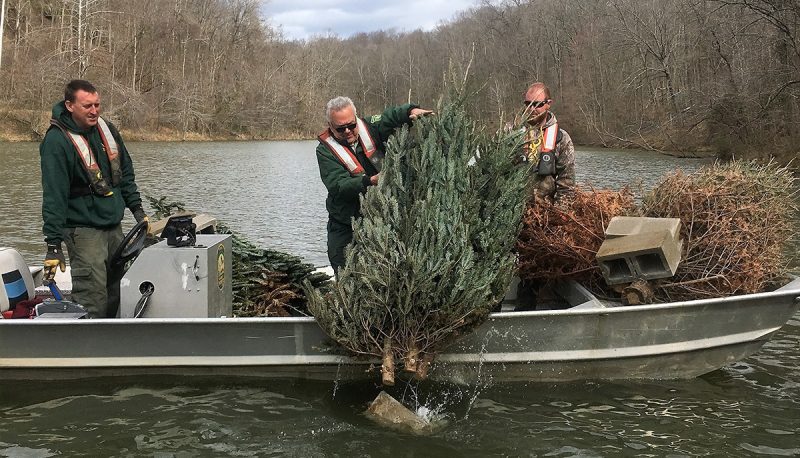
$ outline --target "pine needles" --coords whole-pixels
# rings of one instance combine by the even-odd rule
[[[233,254],[232,265],[233,275],[232,282],[234,315],[242,317],[259,316],[276,316],[307,315],[306,298],[302,289],[303,282],[307,281],[315,287],[321,287],[327,284],[329,276],[323,273],[316,272],[313,265],[303,262],[301,258],[286,253],[257,247],[240,235],[233,232],[224,223],[218,223],[217,232],[223,234],[232,234],[232,250]]]

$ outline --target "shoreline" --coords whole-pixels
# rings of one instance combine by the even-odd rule
[[[172,143],[195,143],[218,142],[240,142],[263,141],[309,141],[316,140],[316,137],[306,137],[299,135],[292,135],[277,137],[211,136],[193,133],[183,136],[142,134],[138,132],[123,133],[124,142],[129,143],[135,142]],[[589,148],[601,150],[644,151],[657,153],[672,157],[690,159],[708,159],[717,157],[715,152],[706,150],[688,151],[681,152],[652,150],[620,146],[607,146],[591,144],[575,144],[576,148]],[[42,139],[24,138],[0,133],[0,143],[40,143]]]
[[[163,130],[158,132],[140,131],[123,131],[122,133],[124,142],[203,142],[226,141],[292,141],[313,140],[317,138],[298,134],[291,134],[279,136],[254,136],[232,135],[210,135],[195,133],[194,132],[185,134],[177,132]],[[32,133],[24,134],[17,132],[0,132],[0,143],[10,143],[41,142],[42,138]]]
[[[170,129],[163,128],[154,132],[150,130],[123,130],[123,137],[126,142],[182,142],[180,143],[227,141],[235,142],[262,141],[304,141],[317,140],[314,135],[306,135],[296,132],[278,136],[268,135],[214,135],[191,132],[184,133]],[[637,151],[649,151],[672,157],[690,159],[724,159],[718,152],[714,151],[708,146],[701,147],[691,151],[670,151],[618,145],[586,144],[574,144],[579,148],[589,148],[605,150]],[[18,129],[10,129],[0,123],[0,143],[8,143],[41,142],[41,137],[35,132],[30,131],[23,133]],[[800,172],[792,160],[792,154],[776,154],[774,158]],[[745,159],[748,155],[750,159],[763,160],[765,156],[757,154],[738,156],[739,159]]]
[[[164,127],[156,129],[120,129],[125,142],[187,142],[244,141],[297,141],[316,140],[316,134],[311,134],[299,132],[284,132],[280,135],[228,134],[213,134],[194,132],[184,132],[174,129]],[[19,110],[13,111],[0,107],[0,143],[40,142],[47,130],[47,120],[48,113],[30,110],[20,114]],[[670,151],[654,148],[645,148],[635,145],[614,145],[590,144],[575,144],[576,147],[616,150],[633,151],[638,150],[656,152],[667,156],[690,159],[702,159],[719,157],[717,152],[713,151],[707,144],[690,151]],[[663,146],[657,144],[653,146]]]

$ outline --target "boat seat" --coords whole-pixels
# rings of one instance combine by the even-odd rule
[[[3,288],[0,291],[0,312],[4,312],[13,309],[19,302],[33,299],[35,296],[34,278],[30,269],[20,254],[15,249],[6,247],[0,247],[0,273],[2,277]]]

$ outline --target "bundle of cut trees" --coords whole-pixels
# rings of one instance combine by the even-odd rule
[[[736,161],[704,167],[691,175],[677,171],[666,176],[635,206],[629,191],[601,191],[576,189],[573,195],[555,204],[539,203],[526,209],[523,231],[517,244],[520,277],[527,280],[544,281],[572,278],[583,282],[598,294],[613,295],[603,281],[595,259],[596,252],[604,238],[604,230],[611,217],[619,215],[677,218],[681,220],[681,237],[684,241],[682,260],[674,277],[653,282],[655,299],[662,302],[726,296],[762,291],[785,274],[789,262],[787,246],[797,234],[797,191],[795,178],[791,171],[774,163],[760,164]]]
[[[657,283],[657,297],[665,301],[685,300],[753,293],[765,290],[769,284],[785,276],[789,262],[788,246],[798,234],[796,178],[789,169],[772,162],[764,164],[735,161],[706,167],[692,174],[676,172],[667,176],[644,198],[640,211],[644,216],[681,218],[682,224],[681,236],[684,240],[684,254],[675,276]]]
[[[605,229],[612,217],[632,214],[635,210],[633,193],[627,188],[617,191],[576,187],[556,203],[541,199],[532,199],[525,210],[523,226],[516,247],[518,254],[518,274],[520,278],[534,284],[543,285],[556,280],[572,279],[581,282],[596,291],[604,289],[605,284],[599,267],[595,260],[596,254],[604,240]]]
[[[315,288],[325,288],[330,278],[326,273],[316,272],[315,267],[296,256],[279,251],[259,247],[233,231],[222,223],[218,223],[217,230],[220,234],[232,234],[233,306],[234,315],[242,317],[261,316],[304,316],[309,315],[306,298],[303,289],[303,283],[307,282]]]
[[[379,184],[369,189],[362,201],[362,218],[353,221],[354,238],[346,253],[346,266],[328,295],[307,287],[309,306],[321,327],[336,341],[354,354],[381,358],[383,384],[394,384],[396,366],[424,378],[435,353],[456,337],[483,322],[491,310],[503,297],[514,270],[513,246],[519,230],[527,192],[528,164],[515,164],[515,158],[524,140],[521,131],[500,132],[490,136],[482,132],[466,114],[462,99],[455,98],[437,109],[437,115],[417,120],[412,130],[405,128],[395,134],[389,142]]]

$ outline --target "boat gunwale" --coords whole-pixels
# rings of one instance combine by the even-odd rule
[[[773,291],[732,296],[655,304],[602,307],[579,308],[575,307],[555,310],[513,311],[490,313],[488,320],[560,316],[601,315],[708,306],[721,306],[744,301],[753,301],[763,299],[785,299],[796,294],[793,303],[800,306],[800,277],[792,276],[792,281]],[[222,324],[236,322],[253,324],[258,323],[307,324],[317,322],[313,316],[307,317],[233,317],[173,318],[107,318],[85,319],[35,319],[31,320],[19,319],[0,319],[0,326],[13,324],[25,326],[50,325],[89,326],[103,324],[121,325],[170,324]]]

